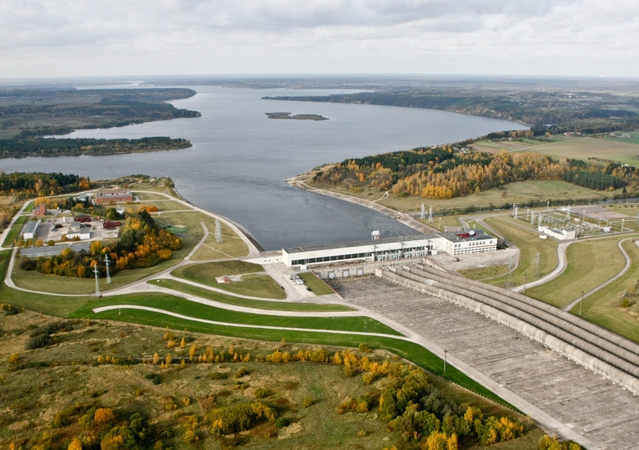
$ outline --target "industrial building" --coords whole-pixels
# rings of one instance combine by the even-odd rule
[[[44,257],[50,257],[60,255],[64,249],[68,248],[77,253],[84,251],[88,252],[90,249],[90,242],[85,243],[75,244],[66,244],[51,246],[34,247],[24,248],[20,250],[20,256],[31,258]]]
[[[372,241],[363,241],[340,244],[305,247],[299,247],[282,250],[282,261],[287,267],[296,266],[306,267],[323,264],[350,263],[359,261],[364,262],[389,261],[412,258],[417,258],[436,254],[443,251],[452,255],[457,255],[488,252],[496,250],[497,238],[488,235],[479,230],[468,230],[463,232],[453,233],[442,233],[394,238],[379,239],[374,233]]]
[[[36,233],[38,226],[38,222],[36,221],[28,221],[24,229],[23,234],[23,240],[35,239]]]
[[[100,205],[109,204],[114,204],[122,202],[133,202],[133,197],[130,190],[126,189],[120,189],[118,190],[102,190],[98,191],[95,199],[95,203]]]

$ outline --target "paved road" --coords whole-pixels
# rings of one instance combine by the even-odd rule
[[[32,200],[27,200],[24,204],[20,210],[15,214],[10,223],[0,235],[0,250],[6,250],[1,247],[4,243],[4,242],[12,227],[19,217],[23,214],[25,210],[28,205]]]
[[[558,277],[567,269],[568,265],[566,254],[566,251],[569,245],[577,241],[571,241],[569,242],[563,242],[559,244],[557,248],[558,260],[558,265],[552,272],[538,280],[522,285],[511,288],[512,291],[517,292],[521,292],[525,289],[532,288],[546,283]]]

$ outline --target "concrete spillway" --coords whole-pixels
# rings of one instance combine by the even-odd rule
[[[465,307],[492,319],[557,352],[567,358],[601,375],[634,393],[639,395],[639,346],[634,343],[563,311],[516,293],[475,281],[463,279],[426,265],[416,264],[397,267],[379,269],[375,272],[380,277],[431,296],[440,298]]]

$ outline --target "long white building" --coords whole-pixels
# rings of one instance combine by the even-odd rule
[[[484,233],[480,230],[468,230],[463,232],[434,234],[381,239],[340,244],[282,249],[282,260],[287,267],[296,266],[305,267],[326,264],[347,263],[360,261],[364,262],[387,261],[422,257],[443,252],[453,255],[471,254],[496,250],[497,239]]]

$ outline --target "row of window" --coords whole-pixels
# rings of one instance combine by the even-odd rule
[[[301,265],[326,262],[347,260],[368,258],[372,257],[373,252],[367,252],[365,253],[350,254],[340,255],[336,255],[304,259],[292,260],[292,265]],[[418,254],[420,256],[424,256],[428,250],[424,245],[420,247],[408,247],[402,250],[405,257],[414,257]],[[377,260],[398,259],[399,253],[396,249],[395,251],[385,252],[381,251],[375,252],[376,258]]]

